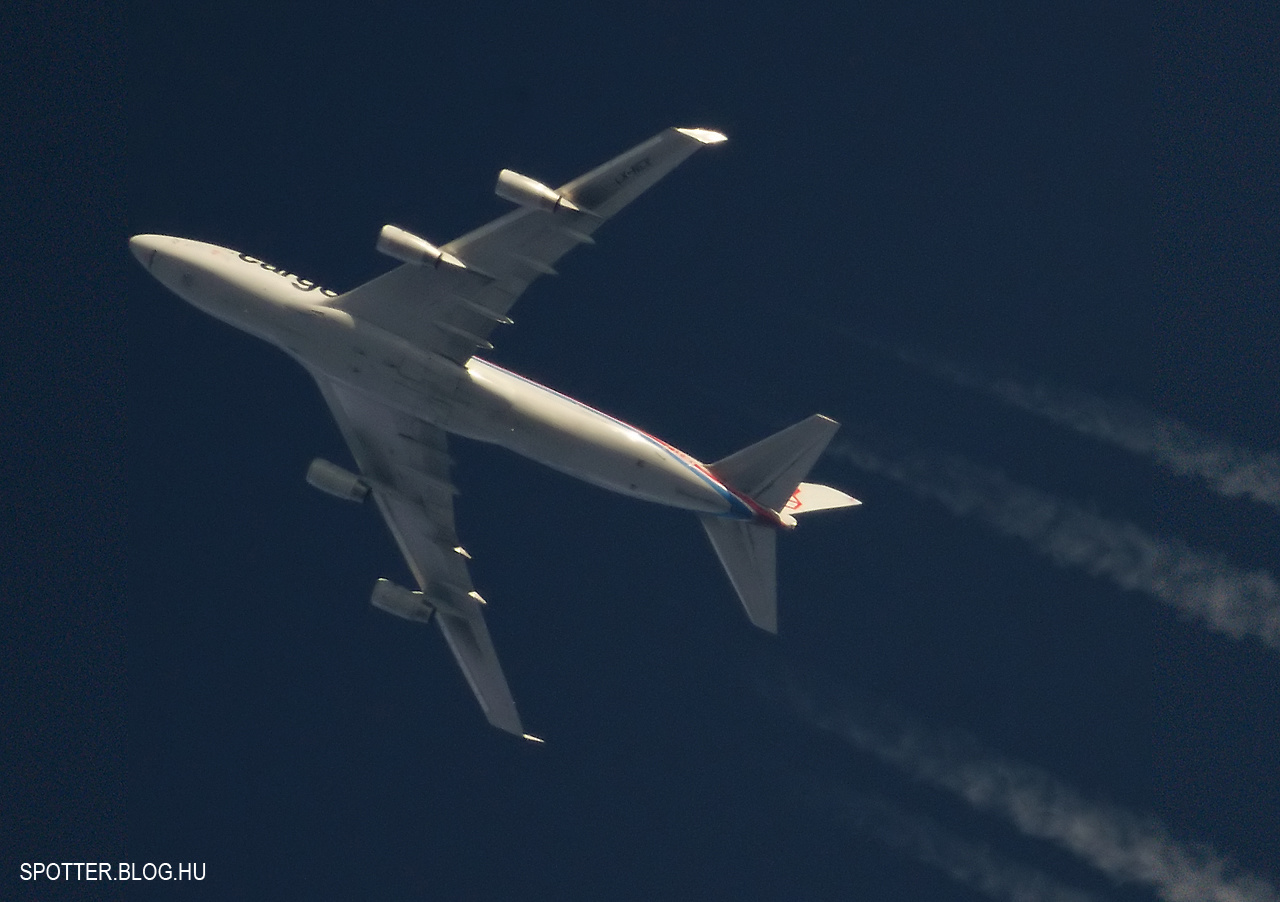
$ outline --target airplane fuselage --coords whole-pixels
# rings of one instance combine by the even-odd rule
[[[204,312],[285,350],[309,370],[356,388],[406,413],[463,437],[501,446],[564,473],[621,494],[695,512],[780,525],[776,515],[724,483],[699,461],[642,431],[538,383],[473,356],[462,366],[325,303],[337,294],[247,254],[201,242],[164,236],[138,236],[130,243],[136,256],[161,283]]]

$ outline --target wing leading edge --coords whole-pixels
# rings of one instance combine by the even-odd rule
[[[703,146],[726,140],[722,134],[704,129],[669,128],[610,161],[555,189],[555,193],[573,202],[552,210],[530,206],[519,208],[439,248],[465,266],[404,264],[332,300],[329,304],[461,364],[477,351],[491,348],[488,338],[496,325],[509,322],[507,313],[524,290],[540,275],[555,274],[554,264],[577,244],[593,243],[592,232]]]
[[[423,602],[435,609],[435,620],[491,725],[516,735],[526,735],[483,617],[483,602],[476,593],[455,531],[452,498],[456,492],[451,480],[451,462],[444,431],[395,410],[369,396],[317,373],[313,373],[384,519],[417,582]]]

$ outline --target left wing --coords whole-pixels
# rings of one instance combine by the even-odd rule
[[[591,235],[597,228],[704,145],[725,141],[724,135],[704,129],[669,128],[619,156],[552,191],[526,178],[545,194],[522,194],[524,206],[434,250],[444,255],[433,265],[404,264],[330,301],[330,305],[462,365],[477,351],[493,348],[487,338],[497,324],[510,322],[507,313],[524,290],[540,275],[555,275],[554,264],[578,243],[594,243]],[[503,176],[524,177],[504,171]]]
[[[421,602],[435,609],[435,619],[491,725],[520,736],[525,734],[483,618],[483,601],[475,591],[454,526],[451,464],[443,430],[401,413],[374,398],[313,371],[322,392],[390,530],[419,586]]]

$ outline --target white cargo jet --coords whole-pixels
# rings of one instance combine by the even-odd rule
[[[487,339],[528,285],[577,244],[591,244],[597,228],[698,149],[726,138],[707,129],[671,128],[556,190],[510,170],[500,172],[495,192],[519,208],[441,247],[393,226],[383,227],[376,248],[403,264],[343,295],[245,253],[183,238],[141,234],[130,239],[132,253],[160,283],[202,311],[282,348],[314,376],[358,465],[358,475],[322,459],[313,460],[306,475],[311,486],[356,503],[372,495],[418,584],[414,591],[380,579],[373,589],[372,604],[411,621],[436,621],[491,725],[536,740],[525,732],[482,616],[484,600],[471,583],[467,554],[455,533],[448,433],[501,446],[605,489],[697,513],[751,621],[764,630],[776,632],[775,532],[796,526],[795,515],[860,503],[833,488],[801,482],[839,426],[817,414],[714,464],[709,465],[617,419],[473,355],[493,348]]]

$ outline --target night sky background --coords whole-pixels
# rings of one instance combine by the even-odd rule
[[[1231,635],[1179,610],[1163,580],[1192,560],[1249,583],[1262,613],[1279,611],[1280,508],[1063,422],[1096,410],[1155,442],[1184,434],[1263,473],[1280,452],[1280,188],[1276,13],[1266,4],[1164,5],[1157,20],[1140,4],[685,4],[643,1],[627,4],[132,4],[123,19],[48,20],[32,39],[14,143],[34,163],[8,203],[39,253],[4,252],[26,287],[5,311],[4,475],[11,494],[4,582],[5,889],[54,895],[17,879],[19,861],[205,861],[205,883],[171,888],[174,898],[599,899],[1209,899],[1276,900],[1280,883],[1280,636]],[[779,544],[780,636],[751,628],[694,517],[610,495],[497,449],[455,439],[458,524],[516,702],[539,747],[490,729],[440,637],[368,606],[375,578],[409,579],[377,512],[332,501],[302,481],[312,456],[350,460],[312,380],[285,355],[170,296],[127,253],[131,233],[169,233],[245,250],[341,292],[389,268],[372,246],[384,222],[445,242],[507,211],[491,187],[504,166],[558,185],[670,125],[715,128],[731,140],[694,156],[523,295],[489,357],[713,461],[815,411],[844,424],[813,476],[861,497],[865,507],[809,520]],[[1081,535],[1101,523],[1164,542],[1145,579]],[[1144,870],[1105,853],[1141,845],[1157,863]],[[1050,525],[1014,524],[1038,500]],[[1084,546],[1047,548],[1071,528]],[[1010,404],[1010,384],[1044,403]]]

